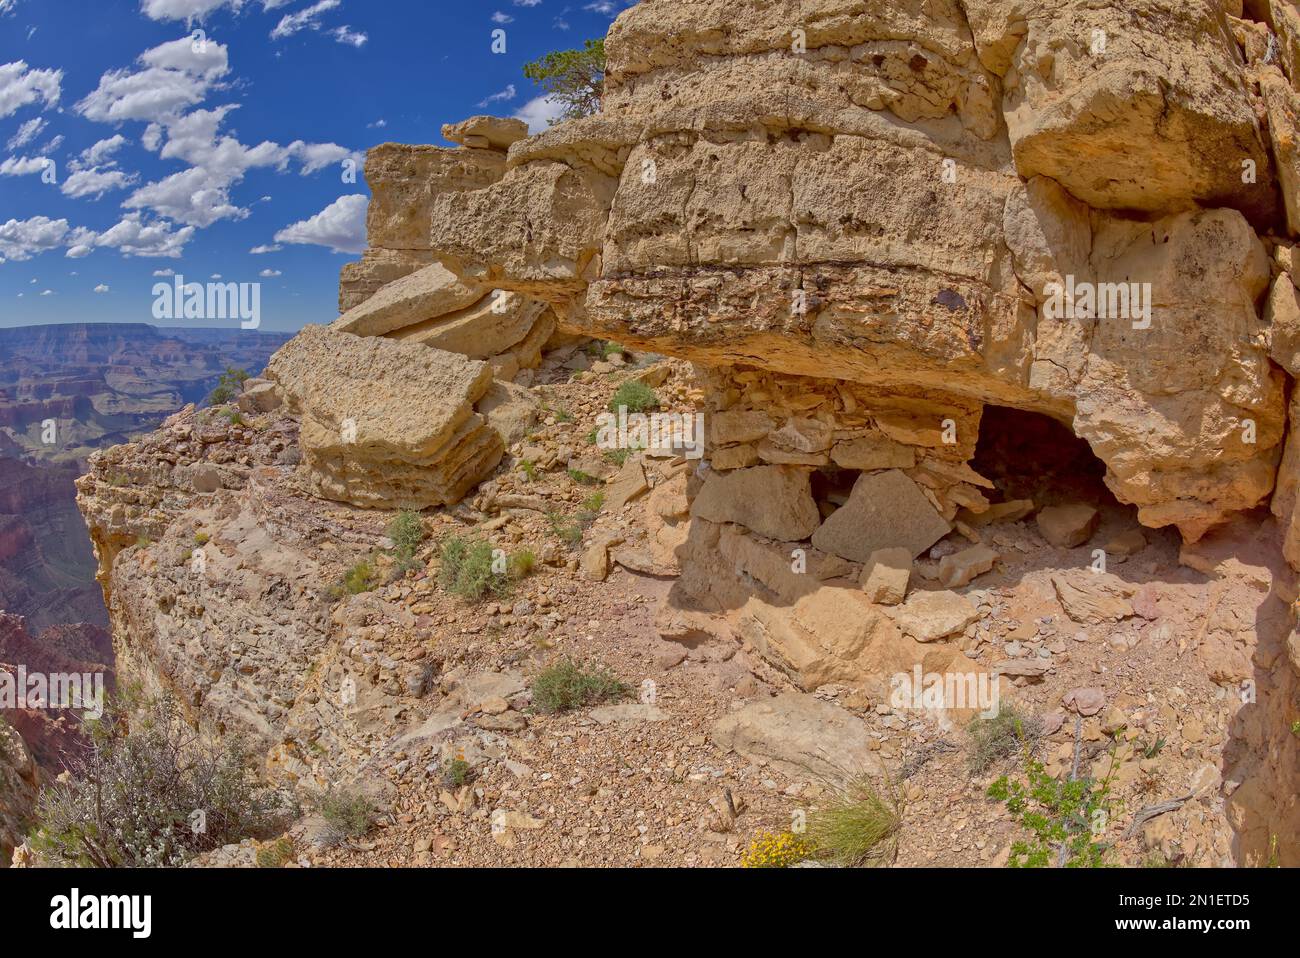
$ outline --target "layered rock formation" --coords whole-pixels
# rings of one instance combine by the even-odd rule
[[[427,188],[401,226],[436,263],[441,290],[496,289],[549,303],[561,328],[692,359],[704,368],[711,443],[683,559],[679,600],[717,611],[757,601],[771,656],[809,682],[881,674],[866,649],[874,639],[777,584],[795,549],[828,561],[864,562],[877,546],[922,551],[953,527],[970,531],[1000,494],[969,466],[988,404],[1037,413],[1066,424],[1106,466],[1105,484],[1150,527],[1175,526],[1187,542],[1270,500],[1285,528],[1297,529],[1293,448],[1277,481],[1287,434],[1296,296],[1290,269],[1296,202],[1294,10],[1286,3],[1080,4],[778,2],[645,0],[620,16],[607,37],[608,66],[602,112],[517,142],[468,188]]]
[[[485,363],[451,352],[378,338],[364,338],[320,327],[309,327],[274,356],[266,372],[285,394],[292,410],[300,413],[300,444],[314,492],[323,497],[376,508],[422,508],[456,503],[498,464],[505,448],[501,437],[485,416],[475,411],[474,404],[486,396],[492,384],[492,369]]]
[[[24,839],[31,824],[31,817],[41,779],[37,768],[20,735],[0,718],[0,800],[0,842],[0,868],[8,867],[14,850]]]
[[[483,116],[444,126],[443,135],[461,148],[386,144],[369,151],[365,173],[373,195],[367,217],[368,247],[361,262],[344,267],[340,290],[340,318],[334,328],[360,335],[383,335],[490,361],[496,378],[508,381],[539,364],[542,347],[555,331],[555,318],[545,303],[501,291],[477,281],[461,281],[437,262],[427,227],[442,205],[499,182],[506,170],[506,153],[512,144],[528,136],[523,122]]]
[[[1295,409],[1286,406],[1300,363],[1300,299],[1294,274],[1298,20],[1282,0],[1047,4],[998,0],[848,4],[839,0],[642,0],[613,24],[602,113],[527,138],[509,122],[478,118],[445,131],[460,148],[380,146],[370,153],[369,250],[342,274],[339,318],[331,330],[309,329],[279,354],[270,369],[302,433],[286,418],[271,471],[224,469],[211,509],[149,467],[147,502],[123,501],[103,484],[106,455],[82,490],[101,560],[110,562],[136,529],[156,526],[171,551],[190,533],[177,519],[223,522],[223,608],[143,548],[126,549],[133,575],[113,574],[116,625],[140,645],[135,664],[181,692],[210,724],[242,726],[272,743],[297,721],[346,752],[374,729],[324,732],[347,652],[366,665],[371,684],[401,686],[364,614],[326,622],[313,579],[327,560],[297,539],[311,519],[279,520],[270,490],[293,490],[289,446],[300,445],[308,488],[317,496],[372,508],[453,504],[493,471],[504,449],[480,407],[492,383],[531,365],[553,332],[601,337],[695,362],[708,441],[703,462],[649,470],[633,449],[607,490],[607,507],[641,524],[657,555],[615,554],[616,534],[591,542],[582,562],[588,578],[603,579],[611,563],[679,577],[659,623],[664,637],[722,636],[740,642],[802,690],[845,685],[880,700],[890,676],[916,668],[946,674],[1001,673],[1004,682],[1040,680],[1048,666],[1018,659],[978,664],[971,657],[998,599],[967,585],[997,564],[997,524],[1025,519],[1042,505],[974,461],[1023,415],[1049,421],[1089,448],[1111,493],[1148,527],[1176,529],[1192,568],[1250,582],[1270,640],[1237,641],[1250,601],[1223,615],[1223,638],[1196,646],[1228,699],[1253,680],[1268,700],[1240,718],[1241,859],[1258,860],[1271,834],[1296,832],[1294,792],[1295,739],[1278,735],[1300,663],[1271,633],[1293,585],[1198,558],[1245,512],[1271,505],[1292,564],[1300,565]],[[1077,625],[1112,624],[1154,641],[1161,611],[1125,583],[1072,568],[1050,579],[1053,601]],[[1058,548],[1084,546],[1097,523],[1089,508],[1045,513],[1036,528]],[[544,507],[524,496],[502,495],[494,480],[473,501],[479,517]],[[188,464],[210,457],[194,422],[169,424]],[[254,640],[231,644],[232,605],[253,607]],[[282,612],[268,614],[251,595],[261,580],[287,595]],[[909,557],[939,562],[925,582],[910,582]],[[1121,560],[1137,550],[1133,531],[1101,551]],[[271,757],[302,772],[298,744]],[[277,544],[274,568],[257,558],[269,539]],[[275,689],[270,704],[254,702],[256,687]]]

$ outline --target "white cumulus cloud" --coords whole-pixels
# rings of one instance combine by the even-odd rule
[[[11,115],[21,108],[39,100],[46,107],[56,105],[61,95],[62,70],[44,69],[29,69],[26,62],[20,60],[0,65],[0,119]]]
[[[527,123],[530,133],[535,134],[545,131],[551,124],[560,118],[564,110],[563,104],[554,98],[547,96],[541,96],[529,101],[513,116]]]
[[[0,225],[0,259],[23,261],[42,252],[60,247],[68,233],[68,223],[66,219],[53,220],[44,216],[36,216],[25,220],[12,219]]]
[[[296,13],[285,15],[273,30],[270,35],[272,39],[282,39],[292,35],[304,29],[320,29],[319,20],[322,14],[337,8],[341,5],[341,0],[319,0],[315,4]]]
[[[106,192],[126,188],[135,180],[134,176],[119,170],[105,170],[91,169],[74,172],[61,184],[61,193],[71,198],[82,198],[93,195],[97,200]]]
[[[13,151],[21,148],[37,137],[45,128],[48,124],[44,118],[38,116],[21,124],[17,132],[7,141],[7,149]]]
[[[99,122],[118,122],[124,120],[158,121],[172,117],[204,100],[209,92],[229,71],[227,47],[211,40],[198,43],[187,37],[162,44],[143,53],[137,60],[144,69],[125,68],[106,72],[101,77],[97,88],[76,104],[76,111],[87,118]]]
[[[309,219],[295,223],[276,233],[273,240],[279,243],[322,245],[336,252],[359,253],[365,249],[365,220],[369,200],[364,194],[344,195]]]

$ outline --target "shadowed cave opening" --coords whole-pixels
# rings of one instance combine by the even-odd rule
[[[1101,506],[1120,506],[1102,479],[1107,469],[1085,440],[1075,435],[1066,425],[1046,415],[1007,407],[989,405],[984,408],[976,450],[970,464],[975,471],[994,482],[1004,499],[1033,499],[1040,507],[1078,502]]]

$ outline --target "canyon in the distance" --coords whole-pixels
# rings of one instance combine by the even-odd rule
[[[99,665],[111,670],[112,653],[103,594],[95,579],[96,563],[87,529],[76,505],[75,479],[86,470],[86,459],[94,450],[126,442],[155,428],[167,416],[189,403],[203,402],[228,366],[256,374],[289,335],[232,329],[164,328],[141,324],[73,323],[0,329],[0,667],[22,664],[34,669],[33,656],[63,663],[57,671],[83,671]],[[23,734],[43,764],[58,764],[59,736],[39,734],[29,726]],[[23,731],[30,717],[6,711],[6,716]]]

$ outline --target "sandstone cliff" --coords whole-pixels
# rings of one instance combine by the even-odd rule
[[[725,686],[748,704],[727,722],[717,701],[698,702],[723,753],[786,754],[769,739],[817,692],[875,722],[897,673],[983,674],[1038,710],[1088,721],[1091,742],[1129,729],[1126,786],[1138,796],[1145,768],[1135,736],[1179,736],[1172,774],[1197,809],[1148,831],[1146,847],[1239,863],[1298,859],[1297,737],[1289,733],[1300,663],[1291,634],[1300,553],[1295,402],[1300,301],[1293,278],[1300,22],[1287,2],[1086,3],[643,0],[613,24],[602,113],[528,137],[508,122],[478,117],[448,131],[457,148],[379,146],[368,157],[370,249],[342,274],[339,318],[330,330],[310,329],[277,356],[270,373],[288,406],[265,410],[257,429],[215,427],[187,413],[142,443],[100,455],[81,488],[124,662],[179,694],[211,729],[250,731],[264,741],[270,766],[300,779],[326,779],[353,764],[386,771],[415,816],[424,803],[419,766],[473,739],[475,762],[521,762],[528,726],[515,664],[542,627],[533,596],[511,608],[495,666],[447,607],[435,623],[421,577],[330,606],[326,585],[383,527],[382,508],[444,506],[437,523],[531,540],[578,491],[556,481],[563,472],[604,485],[605,508],[567,570],[597,584],[618,568],[669,580],[655,624],[658,640],[713,649],[757,678]],[[705,455],[624,445],[618,470],[582,453],[550,410],[539,440],[483,413],[487,390],[556,382],[574,353],[569,337],[594,336],[694,363],[694,385],[677,389],[675,411],[704,414]],[[865,736],[902,737],[911,762],[926,731],[884,719]],[[447,678],[430,706],[420,664],[432,649]],[[184,553],[197,530],[217,546],[199,577]],[[360,681],[359,704],[336,705],[344,676]],[[1058,740],[1048,768],[1069,767],[1068,741]],[[133,479],[124,491],[104,480],[114,463]],[[473,799],[438,800],[472,818]],[[1114,711],[1078,706],[1095,691]]]

